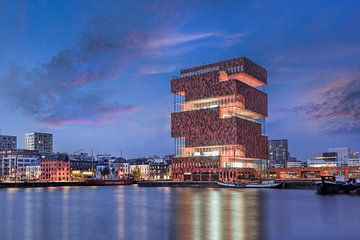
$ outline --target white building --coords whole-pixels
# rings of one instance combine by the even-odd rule
[[[26,180],[33,181],[39,180],[41,175],[40,165],[33,165],[29,166],[26,166],[26,171],[25,176],[26,174]]]
[[[328,148],[328,152],[335,152],[337,155],[337,165],[340,166],[347,166],[348,164],[348,160],[351,156],[351,149],[348,147],[338,147],[336,148]]]
[[[306,162],[300,161],[288,161],[286,164],[287,168],[301,168],[306,166]]]
[[[0,151],[12,150],[16,150],[17,148],[17,137],[15,136],[0,135]]]
[[[26,149],[31,150],[37,150],[41,152],[50,153],[54,152],[53,151],[53,135],[49,133],[44,133],[35,132],[31,133],[27,133],[25,136],[25,143]]]
[[[130,170],[131,174],[135,175],[139,175],[140,180],[141,179],[148,180],[150,176],[150,167],[149,163],[135,163],[130,165]]]
[[[1,157],[0,160],[0,164],[1,170],[0,175],[1,173],[2,178],[15,178],[20,180],[21,179],[25,179],[26,175],[26,167],[29,166],[39,165],[39,163],[38,158],[34,157],[18,156],[20,157],[11,156],[7,156],[9,157]]]
[[[316,160],[318,159],[309,159],[307,164],[309,168],[310,167],[335,167],[337,166],[337,162],[335,161],[327,161],[320,159]]]
[[[348,166],[360,166],[360,158],[351,158],[349,159],[348,160]]]

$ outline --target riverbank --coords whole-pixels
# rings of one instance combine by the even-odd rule
[[[217,183],[218,182],[201,182],[191,181],[183,182],[165,181],[139,181],[138,184],[139,187],[175,187],[202,188],[217,188],[219,187]]]
[[[85,182],[1,182],[0,184],[0,188],[29,188],[48,187],[54,187],[73,186],[87,186]]]
[[[186,182],[182,182],[162,181],[141,181],[137,183],[139,187],[182,187],[187,188],[185,187],[192,188],[219,188],[217,182],[194,182],[190,181]],[[286,180],[288,181],[277,181],[282,183],[281,188],[282,189],[309,189],[314,190],[315,188],[315,182],[313,181],[292,181]]]
[[[161,187],[184,188],[219,188],[217,182],[195,182],[189,181],[185,182],[163,181],[139,181],[137,184],[138,187]],[[0,184],[0,188],[29,188],[50,187],[76,186],[90,186],[83,182],[2,182]],[[279,181],[282,183],[281,188],[284,189],[310,189],[315,190],[315,181]]]

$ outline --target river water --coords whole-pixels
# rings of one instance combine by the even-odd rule
[[[16,189],[0,189],[0,240],[22,240],[83,239],[88,240],[111,239],[239,239],[272,239],[277,240],[286,239],[337,239],[360,239],[360,196],[339,195],[335,196],[320,196],[309,190],[233,189],[156,188],[142,188],[134,186],[107,187],[67,187]]]

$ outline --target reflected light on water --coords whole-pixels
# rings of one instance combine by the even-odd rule
[[[261,215],[260,196],[261,192],[248,190],[247,191],[222,189],[186,189],[180,190],[181,194],[178,199],[173,205],[171,228],[172,230],[172,238],[177,239],[192,239],[196,240],[203,239],[251,239],[262,239],[261,224],[261,218],[257,217]],[[191,225],[189,228],[189,222]]]
[[[205,239],[260,239],[258,216],[260,211],[259,202],[259,193],[250,191],[227,190],[217,189],[196,189],[186,188],[182,189],[164,188],[140,188],[135,186],[123,187],[125,186],[113,187],[81,188],[78,187],[18,189],[18,190],[11,189],[0,191],[0,198],[4,208],[0,222],[1,239],[12,240],[24,239],[37,240],[60,239],[64,240],[75,239],[101,239],[105,237],[109,239],[192,239],[196,240]]]
[[[116,197],[117,195],[117,222],[118,222],[117,226],[118,238],[121,239],[125,239],[125,206],[126,208],[124,198],[125,197],[124,192],[124,188],[117,188]]]

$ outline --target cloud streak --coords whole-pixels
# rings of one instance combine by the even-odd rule
[[[355,78],[350,80],[345,79],[341,79],[328,83],[313,91],[309,96],[308,101],[304,104],[293,109],[295,111],[303,113],[308,117],[319,124],[322,131],[333,134],[342,134],[346,133],[353,134],[360,134],[360,78]]]
[[[137,61],[146,62],[135,72],[143,75],[150,74],[156,74],[173,71],[176,67],[175,63],[159,64],[155,61],[176,55],[180,55],[201,46],[228,46],[238,43],[246,34],[241,33],[227,34],[216,32],[184,33],[168,26],[150,28],[145,31],[141,31],[137,28],[133,28],[131,21],[126,25],[115,18],[94,18],[86,24],[77,42],[73,47],[61,50],[48,61],[37,67],[28,70],[21,67],[11,66],[8,72],[0,78],[0,84],[3,86],[0,91],[10,103],[26,115],[44,123],[56,125],[89,122],[102,122],[106,118],[110,119],[125,114],[132,114],[139,110],[141,106],[134,106],[128,103],[121,103],[117,101],[109,100],[112,93],[105,91],[104,87],[112,82],[121,80],[121,76]],[[145,64],[148,60],[152,64]]]

